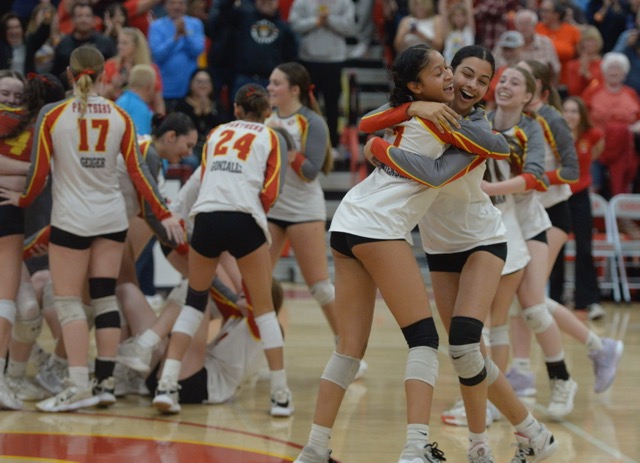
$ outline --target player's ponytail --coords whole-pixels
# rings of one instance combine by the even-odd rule
[[[245,116],[249,116],[256,121],[263,122],[270,110],[270,106],[268,93],[265,88],[260,85],[252,83],[250,83],[241,87],[236,93],[234,101],[235,105],[241,108]]]
[[[94,47],[85,45],[78,48],[73,51],[70,58],[70,70],[77,96],[80,101],[80,107],[81,117],[83,117],[86,111],[89,93],[92,91],[95,83],[102,73],[104,69],[104,58],[101,52]]]

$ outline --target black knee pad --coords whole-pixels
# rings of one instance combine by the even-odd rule
[[[462,345],[478,343],[481,341],[482,335],[483,323],[479,320],[470,317],[458,316],[452,317],[449,333],[449,345]]]
[[[110,311],[97,316],[96,316],[94,321],[96,329],[111,328],[120,328],[120,316],[119,312],[115,311]]]
[[[401,329],[404,336],[410,349],[416,347],[426,346],[437,350],[439,346],[439,338],[433,318],[429,317],[418,321]]]
[[[186,301],[186,305],[191,307],[199,311],[204,312],[208,303],[209,291],[198,292],[189,287],[187,293]]]
[[[89,278],[89,290],[91,299],[97,299],[101,298],[115,295],[116,283],[116,278]]]

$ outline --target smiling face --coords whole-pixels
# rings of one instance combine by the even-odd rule
[[[17,18],[10,18],[6,23],[6,41],[12,46],[16,46],[22,44],[24,38],[23,29],[19,19]]]
[[[165,134],[167,145],[167,149],[163,157],[171,164],[175,164],[179,163],[181,159],[191,154],[198,140],[198,134],[195,129],[184,135],[176,135],[176,131],[170,131]]]
[[[267,88],[269,95],[270,104],[274,107],[278,108],[283,107],[291,103],[294,99],[299,101],[299,87],[290,85],[287,75],[279,69],[277,68],[272,71]]]
[[[24,88],[23,82],[13,77],[5,77],[0,80],[0,103],[10,106],[18,106],[22,104]]]
[[[468,114],[476,103],[478,103],[485,95],[487,91],[493,75],[493,70],[491,65],[488,61],[475,57],[466,57],[456,68],[453,76],[454,96],[452,108],[462,115]]]
[[[207,72],[203,71],[198,71],[193,77],[191,81],[190,88],[191,92],[193,96],[210,96],[213,90],[212,80],[210,76]]]
[[[580,123],[580,116],[581,118],[580,109],[577,103],[572,100],[568,100],[563,103],[563,116],[568,125],[571,130],[576,130]]]
[[[496,105],[501,108],[519,108],[522,110],[531,98],[533,94],[527,88],[526,79],[524,75],[520,70],[512,68],[507,68],[500,77],[500,80],[496,87],[495,94]]]
[[[135,43],[133,37],[129,33],[125,32],[121,32],[118,37],[117,49],[118,53],[121,57],[128,58],[133,58],[136,48]]]
[[[414,95],[416,99],[428,101],[441,102],[450,102],[454,99],[453,80],[453,73],[450,67],[446,65],[445,60],[439,52],[431,50],[429,54],[428,64],[420,71],[416,82],[411,82],[407,85],[409,89]]]

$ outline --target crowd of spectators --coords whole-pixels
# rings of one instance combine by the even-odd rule
[[[0,8],[0,69],[12,69],[25,75],[31,72],[48,72],[64,78],[71,52],[80,45],[91,43],[107,58],[103,87],[105,96],[114,100],[139,94],[139,89],[131,89],[131,70],[137,65],[149,65],[155,72],[153,96],[149,103],[152,113],[165,113],[177,108],[191,117],[198,127],[200,146],[206,133],[215,125],[232,119],[232,97],[241,85],[251,82],[267,85],[270,72],[280,63],[297,60],[306,66],[314,83],[313,92],[321,103],[328,124],[332,148],[337,148],[340,142],[341,72],[351,59],[373,58],[368,51],[376,36],[386,49],[386,60],[413,43],[426,43],[450,56],[460,47],[473,41],[492,50],[499,69],[521,60],[534,59],[550,65],[561,96],[583,96],[594,122],[609,134],[607,127],[614,123],[613,132],[626,131],[634,161],[637,155],[640,78],[640,0],[376,0],[174,0],[8,0]],[[594,169],[595,183],[605,195],[632,189],[637,182],[634,164],[606,150]],[[616,115],[619,111],[603,111],[603,106],[623,100],[624,118]],[[624,178],[606,179],[617,171],[616,165],[624,165]],[[619,72],[605,72],[605,64],[614,62]],[[622,78],[620,85],[612,84],[614,74]],[[184,162],[197,166],[198,156]],[[491,107],[492,92],[486,96]]]

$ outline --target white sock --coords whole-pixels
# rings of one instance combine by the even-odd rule
[[[429,432],[429,425],[425,424],[420,424],[415,423],[407,425],[407,443],[420,448],[424,448],[429,442],[428,440]]]
[[[603,346],[602,339],[594,332],[590,330],[589,333],[587,340],[585,344],[589,351],[598,351],[602,350]]]
[[[274,370],[270,372],[271,386],[271,392],[272,394],[278,390],[283,389],[288,389],[286,374],[286,369],[280,370]]]
[[[512,367],[521,372],[526,372],[531,371],[531,363],[529,358],[518,358],[514,357],[512,361]]]
[[[311,431],[309,436],[308,445],[318,452],[318,454],[323,455],[327,452],[329,444],[331,433],[331,429],[326,427],[320,426],[312,423]]]
[[[84,389],[89,386],[89,368],[85,366],[77,366],[73,367],[71,366],[68,368],[69,372],[69,378],[73,384],[79,387]]]
[[[541,426],[539,422],[529,413],[528,413],[526,418],[520,423],[514,426],[515,430],[520,434],[528,438],[532,438],[536,436],[541,430]]]
[[[153,349],[161,342],[161,338],[151,329],[147,329],[138,337],[137,341],[140,346],[146,348]]]
[[[27,362],[20,362],[9,359],[9,362],[7,370],[7,375],[15,378],[24,377],[26,373]]]
[[[174,359],[166,359],[163,368],[161,376],[161,380],[167,380],[173,383],[178,383],[181,367],[181,361]]]
[[[482,443],[485,444],[487,443],[487,438],[486,431],[481,433],[477,433],[469,432],[469,446],[470,448]]]

